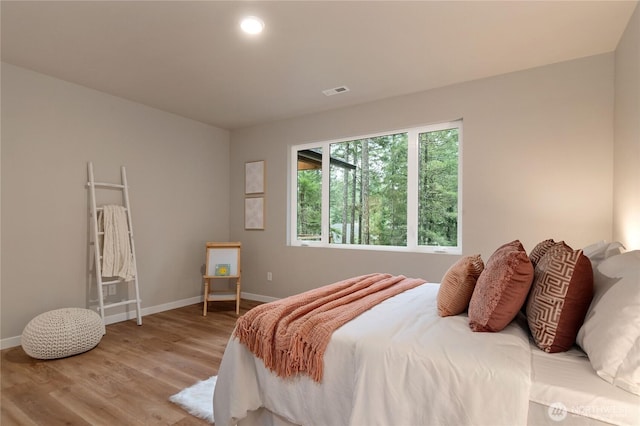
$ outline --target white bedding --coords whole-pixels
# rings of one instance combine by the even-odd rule
[[[424,284],[385,301],[341,327],[334,333],[326,351],[323,382],[318,384],[306,376],[283,379],[274,375],[235,338],[230,340],[221,363],[214,398],[215,424],[219,426],[240,423],[251,412],[263,407],[293,423],[305,425],[368,425],[467,424],[526,425],[530,390],[531,352],[527,334],[524,329],[513,323],[500,333],[475,333],[470,330],[466,316],[441,318],[437,315],[436,297],[439,286],[435,284]]]
[[[569,413],[588,418],[598,420],[610,424],[631,426],[640,424],[640,398],[601,379],[595,372],[585,354],[576,348],[564,353],[548,354],[534,348],[532,352],[532,383],[530,401],[546,406],[559,405]]]

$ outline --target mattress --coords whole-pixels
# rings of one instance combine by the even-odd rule
[[[529,424],[540,424],[547,419],[557,425],[560,420],[563,425],[578,424],[582,425],[594,424],[635,425],[640,424],[640,397],[621,389],[606,382],[596,374],[584,352],[576,347],[567,352],[548,354],[538,349],[532,344],[532,378],[529,419]]]

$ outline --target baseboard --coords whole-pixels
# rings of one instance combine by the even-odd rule
[[[143,308],[141,310],[141,315],[145,316],[170,310],[202,302],[204,298],[201,296],[193,297],[155,306]],[[128,320],[136,319],[136,313],[135,309],[133,309],[119,314],[109,315],[105,316],[105,324],[107,325]]]
[[[145,316],[170,310],[198,303],[202,303],[204,296],[198,296],[150,307],[142,308],[141,312],[142,316]],[[105,324],[107,325],[128,320],[136,319],[136,314],[135,309],[118,314],[105,316]],[[249,293],[241,292],[241,298],[254,301],[267,302],[278,300],[278,298]],[[15,336],[0,340],[0,350],[22,345],[21,344],[21,336]]]
[[[280,299],[278,298],[250,293],[242,292],[241,294],[241,298],[254,301],[265,302],[265,303],[275,301]]]
[[[3,339],[0,340],[0,350],[17,346],[21,346],[21,336],[16,336],[12,337]]]

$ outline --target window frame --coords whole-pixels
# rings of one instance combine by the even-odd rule
[[[424,253],[453,254],[462,254],[462,188],[463,178],[462,174],[463,152],[463,120],[459,119],[446,122],[402,128],[367,134],[293,145],[289,146],[288,211],[287,242],[289,246],[331,248],[365,250]],[[398,133],[407,133],[408,144],[407,149],[407,246],[391,246],[342,243],[338,244],[329,242],[329,232],[330,172],[329,174],[331,144],[389,135]],[[457,223],[457,246],[429,246],[417,244],[418,234],[417,230],[418,216],[418,160],[419,149],[418,144],[419,134],[458,128],[458,162]],[[321,241],[298,240],[297,235],[297,205],[298,187],[297,183],[298,163],[298,150],[322,148],[321,229]]]

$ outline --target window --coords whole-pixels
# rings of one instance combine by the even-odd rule
[[[462,121],[452,122],[342,140],[294,146],[291,152],[291,176],[290,241],[292,245],[309,245],[457,253],[461,252],[461,231],[458,213],[460,209],[460,156],[462,137]]]

